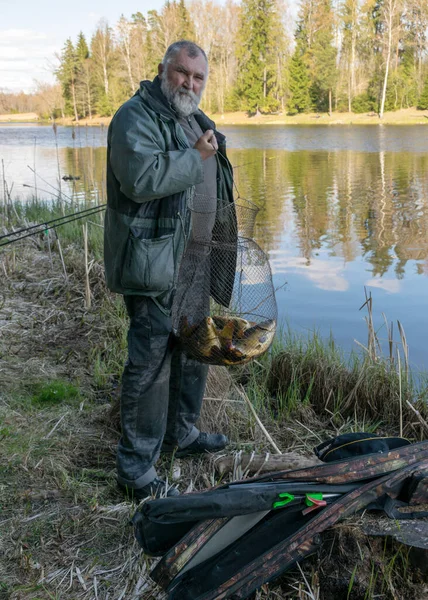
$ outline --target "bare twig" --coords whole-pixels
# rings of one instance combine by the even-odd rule
[[[278,447],[264,426],[257,414],[254,408],[247,395],[241,386],[236,388],[241,397],[243,398],[249,408],[255,419],[260,428],[264,434],[266,438],[272,446],[277,454],[282,454],[281,450]]]
[[[425,428],[428,433],[428,424],[423,418],[420,413],[412,404],[409,400],[406,400],[406,403],[411,410],[413,411],[423,427]]]

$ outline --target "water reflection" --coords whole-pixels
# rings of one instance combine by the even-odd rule
[[[279,250],[288,236],[287,244],[296,246],[307,267],[311,265],[322,248],[328,250],[328,257],[340,257],[346,263],[362,257],[369,265],[373,277],[382,276],[393,267],[397,278],[403,277],[408,260],[424,261],[428,255],[427,188],[428,156],[423,154],[342,152],[338,153],[304,151],[294,153],[266,150],[236,151],[232,153],[233,162],[242,165],[234,171],[240,194],[254,201],[261,209],[257,220],[256,235],[270,251]]]
[[[281,270],[291,257],[298,259],[292,268],[306,267],[308,276],[316,271],[321,273],[325,266],[317,257],[322,249],[327,252],[327,264],[334,265],[333,258],[342,258],[344,264],[361,259],[368,265],[373,280],[393,270],[397,279],[405,277],[407,261],[416,261],[417,274],[425,274],[428,251],[428,215],[427,208],[428,186],[428,155],[391,152],[368,153],[349,151],[345,152],[254,150],[229,150],[235,174],[236,185],[240,195],[256,203],[260,208],[255,229],[256,237],[265,248],[272,253],[275,263],[282,257]],[[57,149],[39,147],[37,157],[36,177],[26,168],[20,171],[20,181],[15,181],[15,189],[28,194],[28,190],[37,187],[39,196],[46,197],[40,190],[47,187],[41,179],[47,179],[52,185],[49,189],[54,197],[60,190],[75,202],[87,196],[98,202],[106,202],[105,169],[106,153],[105,148],[87,146],[81,148],[76,146]],[[31,166],[30,156],[19,150],[21,162]],[[76,180],[67,183],[62,180],[64,174]],[[22,182],[33,187],[23,189]],[[292,252],[288,258],[285,254],[286,250]]]

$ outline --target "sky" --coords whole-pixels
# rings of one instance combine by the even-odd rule
[[[76,41],[79,32],[83,31],[88,42],[100,18],[106,18],[111,25],[115,24],[123,13],[126,18],[139,11],[145,14],[151,9],[160,10],[165,0],[121,0],[117,1],[95,0],[74,0],[69,4],[59,0],[0,0],[0,90],[17,92],[21,91],[30,92],[34,90],[36,81],[54,83],[53,71],[58,64],[55,54],[60,53],[67,38]],[[296,0],[291,0],[287,3],[293,8],[296,9]]]
[[[99,20],[104,16],[113,26],[123,13],[128,18],[134,13],[139,11],[144,14],[151,9],[160,10],[165,0],[121,0],[117,2],[102,0],[72,0],[70,4],[63,1],[33,0],[0,0],[0,89],[17,92],[22,90],[28,92],[34,90],[34,80],[53,83],[54,79],[52,72],[57,64],[54,53],[59,53],[68,37],[75,41],[81,30],[89,40]]]

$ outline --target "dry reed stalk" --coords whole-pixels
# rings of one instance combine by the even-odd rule
[[[403,349],[405,364],[406,381],[408,384],[409,374],[409,349],[404,329],[400,321],[397,320],[397,323],[399,331]]]
[[[398,374],[399,392],[399,409],[400,417],[399,421],[400,427],[400,437],[403,437],[403,413],[402,394],[402,390],[401,367],[401,362],[399,348],[397,348],[397,370]]]
[[[64,205],[62,196],[61,181],[61,176],[59,156],[59,152],[57,134],[57,126],[55,121],[54,121],[52,126],[54,134],[56,151],[58,178],[59,198],[61,210],[62,214],[64,214]]]
[[[257,423],[264,434],[266,438],[275,450],[276,454],[282,454],[281,450],[277,446],[265,427],[258,416],[252,404],[247,395],[241,386],[236,388],[238,393],[242,397],[249,408]]]
[[[85,267],[85,308],[90,310],[91,306],[91,292],[90,288],[89,275],[90,267],[88,263],[88,227],[86,222],[83,226],[82,224],[84,243]]]
[[[394,362],[394,358],[393,339],[393,322],[389,325],[388,321],[386,317],[385,313],[381,313],[384,320],[386,327],[388,335],[389,356],[391,364],[395,363]]]
[[[57,232],[55,228],[54,230],[56,234],[57,241],[59,254],[60,254],[60,258],[63,269],[65,281],[68,282],[68,277],[66,268],[64,260],[63,255],[62,249],[58,233]]]
[[[408,406],[415,414],[422,426],[422,427],[426,429],[426,430],[428,434],[428,424],[423,418],[420,413],[412,404],[409,400],[406,400],[406,403]]]
[[[36,171],[36,155],[37,143],[37,139],[35,135],[34,140],[34,148],[33,159],[34,171]],[[34,175],[34,182],[35,194],[35,198],[36,202],[38,201],[38,197],[37,182],[36,175]]]
[[[45,232],[47,236],[48,247],[50,263],[51,263],[51,267],[53,270],[53,263],[51,247],[50,232],[50,231],[48,228]]]
[[[373,321],[372,304],[372,300],[371,293],[367,296],[367,291],[365,287],[364,290],[366,299],[362,306],[358,309],[361,310],[366,307],[368,312],[368,314],[365,318],[368,330],[368,334],[367,351],[370,357],[373,361],[376,360],[376,354],[375,335]]]
[[[2,158],[2,178],[3,190],[3,194],[2,207],[5,208],[6,206],[6,181],[5,176],[4,161]]]

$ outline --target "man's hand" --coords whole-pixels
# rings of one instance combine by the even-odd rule
[[[207,130],[198,140],[194,146],[194,149],[197,149],[200,153],[203,161],[204,160],[215,155],[215,154],[218,149],[218,145],[217,140],[212,130]]]

